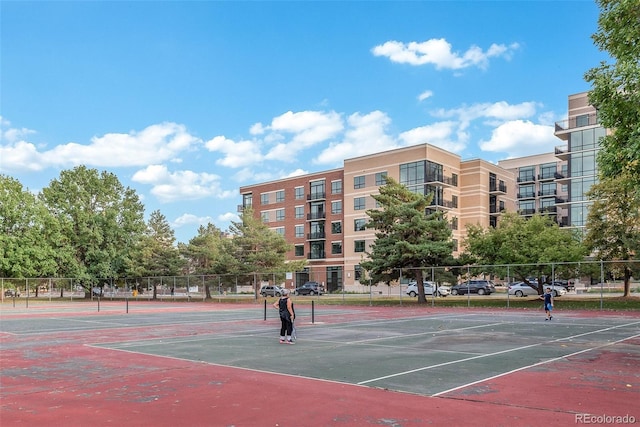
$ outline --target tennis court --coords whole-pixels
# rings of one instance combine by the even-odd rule
[[[125,306],[123,301],[101,302],[98,312],[95,302],[41,303],[27,307],[3,305],[0,324],[2,357],[0,422],[4,425],[261,426],[457,425],[514,426],[593,424],[612,425],[611,421],[640,420],[640,312],[559,312],[547,323],[541,311],[525,310],[450,309],[434,307],[356,307],[296,305],[298,341],[292,346],[279,344],[277,311],[259,302],[244,304],[141,302]]]

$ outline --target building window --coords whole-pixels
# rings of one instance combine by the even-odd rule
[[[354,270],[354,276],[355,280],[360,280],[360,279],[362,276],[362,267],[359,265],[355,265]]]
[[[296,206],[295,209],[295,219],[303,219],[304,217],[304,206]]]
[[[276,221],[284,221],[285,219],[285,209],[280,209],[276,210]]]
[[[341,214],[342,212],[342,201],[332,201],[331,204],[331,213],[334,214]]]
[[[283,227],[277,227],[276,229],[275,227],[275,232],[280,235],[283,236],[284,236],[285,232],[285,228]]]
[[[425,183],[425,171],[426,161],[417,161],[419,162],[414,162],[400,165],[400,183],[410,188],[417,185]]]
[[[295,236],[296,238],[300,238],[304,237],[304,225],[296,225],[295,228]]]
[[[320,180],[318,181],[314,181],[310,183],[311,197],[311,199],[315,200],[316,199],[324,199],[326,195],[325,192],[325,182],[324,180]]]
[[[536,167],[533,166],[529,167],[523,167],[519,169],[519,175],[517,181],[520,182],[526,182],[535,181],[535,168]]]
[[[261,219],[263,223],[268,223],[269,221],[269,213],[267,212],[261,212]]]
[[[283,190],[279,190],[277,191],[276,192],[276,202],[283,202],[285,199],[285,191]]]
[[[355,241],[354,242],[354,252],[358,253],[362,253],[365,252],[365,240],[357,240]]]
[[[354,210],[361,210],[365,209],[365,197],[356,197],[358,198],[354,198]]]
[[[244,194],[243,197],[243,207],[246,208],[252,207],[252,194]]]
[[[342,232],[342,227],[341,222],[332,222],[331,225],[331,230],[332,234],[341,234]]]
[[[387,171],[384,172],[380,172],[375,174],[375,182],[376,186],[381,186],[386,184]]]
[[[268,193],[264,193],[262,194],[261,195],[261,205],[268,205],[269,203],[269,195]]]
[[[342,242],[332,242],[332,254],[342,254]]]
[[[366,220],[367,219],[355,219],[354,222],[354,231],[363,231],[365,230]]]
[[[451,229],[454,230],[458,230],[458,219],[457,217],[453,217],[451,220]]]
[[[452,173],[452,185],[457,187],[458,185],[458,175],[454,173]]]
[[[452,208],[458,208],[458,196],[454,195],[452,195]]]
[[[360,189],[365,187],[365,176],[356,176],[358,177],[354,177],[354,189]]]
[[[340,180],[336,181],[332,181],[331,186],[331,190],[332,194],[342,194],[342,181]]]
[[[295,245],[295,256],[300,257],[300,256],[304,256],[304,245]]]
[[[304,199],[304,187],[297,187],[293,190],[295,191],[295,199],[298,200]]]

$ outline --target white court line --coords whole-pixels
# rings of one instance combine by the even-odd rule
[[[443,363],[410,370],[359,382],[356,384],[362,385],[381,380],[405,375],[413,373],[459,363],[477,359],[489,357],[521,350],[535,347],[555,342],[567,340],[591,334],[593,334],[610,330],[640,324],[640,322],[634,322],[632,323],[606,328],[586,333],[576,335],[524,346],[514,348],[486,354]],[[640,334],[625,338],[621,341],[639,336]]]
[[[442,329],[444,330],[432,331],[427,331],[418,333],[410,334],[404,334],[366,339],[354,341],[350,341],[343,344],[357,344],[377,341],[391,339],[395,339],[399,338],[438,334],[448,332],[446,333],[450,333],[453,331],[450,329]],[[500,325],[504,323],[499,323],[485,324],[460,328],[456,328],[453,332],[475,329],[488,327]]]
[[[527,366],[519,368],[503,373],[489,377],[453,388],[431,395],[434,397],[483,382],[524,370],[566,358],[597,349],[617,344],[624,341],[638,337],[640,337],[640,334],[628,337],[612,342],[607,343],[590,348],[581,350],[567,355],[561,356]]]

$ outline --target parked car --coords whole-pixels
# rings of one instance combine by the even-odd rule
[[[433,282],[428,281],[424,281],[423,283],[425,295],[433,295],[436,288],[437,288],[437,295],[440,296],[445,297],[450,294],[450,289],[445,286],[438,286]],[[415,298],[418,294],[418,287],[416,282],[409,282],[405,293],[410,296]]]
[[[324,286],[317,282],[311,281],[307,282],[301,286],[296,288],[294,292],[295,295],[314,295],[316,294],[321,295],[325,293]]]
[[[539,295],[537,289],[523,282],[517,282],[510,285],[508,289],[508,294],[518,297],[531,296],[535,296]],[[567,292],[563,286],[557,285],[544,284],[543,287],[546,291],[547,286],[551,288],[552,294],[555,298],[563,295]],[[531,284],[537,287],[537,282],[532,282]]]
[[[492,281],[486,280],[470,280],[453,286],[450,291],[452,295],[463,295],[467,293],[476,293],[479,295],[489,295],[495,292],[495,286]]]
[[[260,294],[264,297],[271,296],[280,297],[282,294],[282,288],[276,285],[266,285],[268,286],[263,286],[260,290]]]
[[[7,297],[20,297],[20,293],[18,290],[12,289],[8,289],[4,291],[4,296]]]

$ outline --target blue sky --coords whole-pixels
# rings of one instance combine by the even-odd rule
[[[159,1],[1,1],[0,6],[0,173],[14,177],[35,193],[66,169],[81,165],[115,173],[123,184],[138,191],[148,215],[158,208],[167,218],[182,243],[195,236],[199,225],[210,222],[224,230],[237,216],[240,186],[339,167],[345,158],[426,142],[457,153],[464,159],[481,158],[491,161],[551,151],[562,142],[553,136],[553,122],[567,118],[567,95],[589,90],[583,73],[609,58],[594,46],[590,36],[597,30],[598,9],[594,1],[410,1],[220,2]]]

